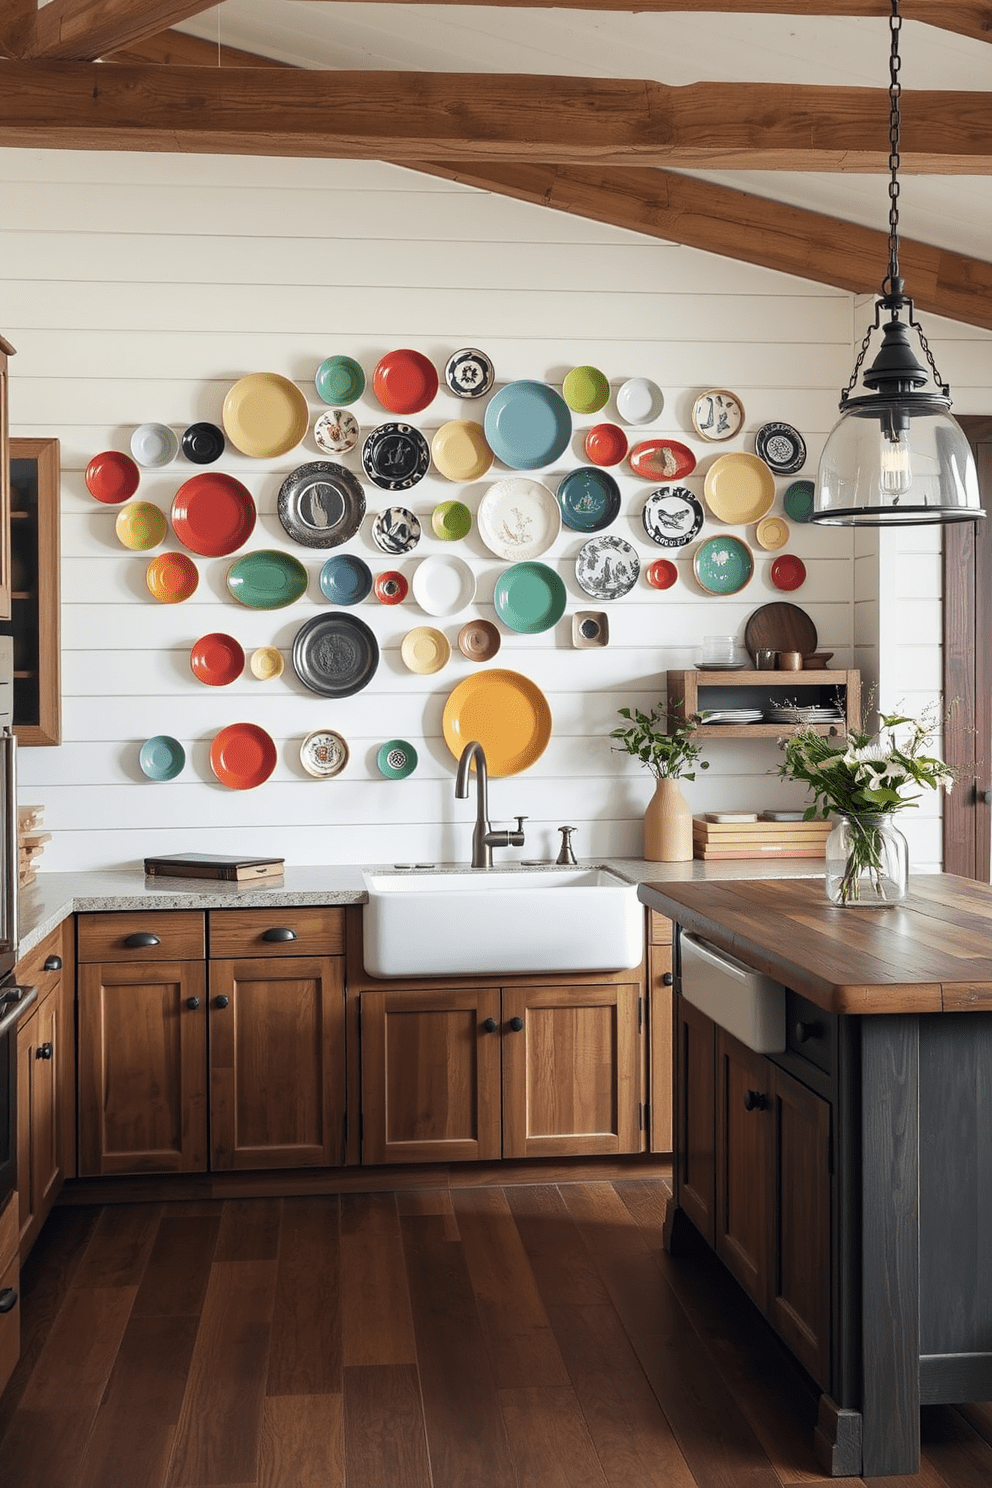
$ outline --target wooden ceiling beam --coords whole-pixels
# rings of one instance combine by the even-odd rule
[[[11,26],[2,25],[15,57],[92,61],[111,51],[160,32],[164,29],[214,7],[216,0],[51,0],[40,8],[34,3],[26,7],[22,0],[12,0],[19,13]],[[10,10],[11,0],[3,0],[5,10]]]
[[[661,167],[880,172],[888,169],[888,106],[883,89],[704,83],[675,88],[650,81],[524,75],[345,71],[9,61],[0,63],[0,146],[309,156],[404,161],[443,158]],[[901,163],[903,173],[984,174],[992,173],[992,114],[987,93],[904,92]]]

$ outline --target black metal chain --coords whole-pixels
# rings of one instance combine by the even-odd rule
[[[900,79],[901,59],[899,51],[899,37],[903,21],[899,11],[899,0],[891,0],[892,10],[890,20],[890,76],[889,93],[890,111],[889,134],[890,147],[889,158],[890,179],[889,188],[889,233],[888,238],[889,260],[887,276],[882,285],[882,294],[894,292],[899,275],[899,200],[900,186],[898,178],[901,116],[900,112],[901,84]]]

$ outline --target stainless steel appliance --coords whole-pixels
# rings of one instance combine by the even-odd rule
[[[37,989],[15,986],[12,978],[18,947],[18,836],[16,778],[16,743],[13,733],[13,666],[11,637],[0,637],[0,1211],[16,1185],[17,1132],[16,1051],[16,1026],[20,1018],[37,996]]]

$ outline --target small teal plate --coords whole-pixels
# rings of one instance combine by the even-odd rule
[[[322,593],[330,602],[342,605],[354,605],[366,598],[372,589],[373,577],[368,565],[358,555],[342,554],[328,559],[321,569],[319,581]]]
[[[701,544],[693,559],[693,571],[699,585],[708,593],[716,595],[737,593],[749,583],[753,575],[754,563],[753,555],[748,545],[738,538],[729,535],[711,538]]]
[[[530,380],[521,380],[505,385],[490,401],[485,411],[484,428],[487,442],[497,457],[511,469],[530,470],[537,469],[557,459],[568,447],[572,433],[571,413],[562,395],[546,384]]]
[[[814,508],[814,481],[804,479],[796,481],[789,486],[783,495],[783,506],[788,516],[794,521],[803,523],[808,522]]]
[[[620,512],[621,500],[618,483],[606,470],[592,466],[583,466],[568,473],[559,484],[556,494],[565,525],[578,532],[597,532],[611,525]]]
[[[366,380],[362,367],[353,358],[338,355],[326,358],[318,367],[315,376],[316,389],[323,402],[336,406],[346,406],[358,400],[365,390]]]
[[[139,764],[143,772],[148,778],[158,781],[168,781],[178,776],[185,767],[186,759],[185,751],[179,741],[170,736],[158,735],[148,739],[141,747],[139,754]]]
[[[497,579],[494,591],[494,601],[498,617],[513,630],[526,634],[537,634],[550,629],[563,615],[566,605],[566,589],[563,581],[557,573],[546,565],[538,562],[521,562],[507,569]]]
[[[292,604],[306,592],[308,580],[307,570],[301,562],[291,555],[277,550],[258,550],[244,555],[232,565],[227,574],[227,587],[232,597],[247,607],[262,610],[272,610]]]
[[[407,778],[417,768],[418,756],[414,747],[406,741],[399,739],[393,739],[383,744],[377,753],[377,764],[382,775],[389,779],[399,780]]]

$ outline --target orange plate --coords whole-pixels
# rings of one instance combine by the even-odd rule
[[[191,649],[190,658],[191,670],[198,680],[212,686],[222,686],[230,684],[243,673],[245,661],[244,650],[235,638],[223,633],[211,633],[201,637]]]
[[[456,686],[446,700],[442,722],[445,741],[455,758],[459,758],[466,743],[477,739],[483,746],[490,776],[504,776],[519,773],[534,764],[544,751],[551,737],[552,717],[546,696],[530,679],[510,670],[491,669],[467,678]]]
[[[212,742],[210,750],[210,765],[217,779],[224,785],[241,790],[255,788],[268,779],[275,768],[277,753],[274,741],[261,727],[249,723],[236,723],[223,728]]]
[[[425,410],[437,394],[439,383],[437,370],[428,358],[415,350],[400,349],[387,354],[380,360],[373,372],[372,385],[376,397],[383,407],[396,414],[412,414]]]
[[[183,553],[168,552],[159,555],[150,562],[146,571],[147,587],[154,598],[164,603],[175,603],[187,600],[195,591],[198,584],[198,571],[194,562]]]
[[[172,524],[179,541],[190,550],[203,556],[217,557],[231,554],[244,544],[253,531],[256,520],[256,508],[251,494],[241,482],[224,473],[212,471],[193,476],[178,489],[172,505]]]
[[[88,463],[84,478],[87,489],[96,499],[106,504],[119,504],[129,499],[138,488],[140,477],[138,466],[130,456],[121,452],[111,450],[95,455]]]

